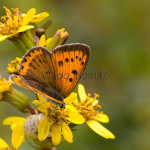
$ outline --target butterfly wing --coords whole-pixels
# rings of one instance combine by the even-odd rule
[[[75,87],[79,80],[81,76],[87,65],[89,59],[90,53],[90,49],[88,45],[82,44],[74,43],[76,44],[68,44],[61,46],[56,47],[53,52],[52,55],[54,68],[56,73],[56,81],[55,85],[57,89],[61,92],[64,97],[65,97],[69,96]]]
[[[11,75],[9,78],[11,81],[17,85],[19,85],[26,88],[27,89],[32,90],[33,91],[30,86],[21,76],[17,75]]]
[[[63,99],[68,96],[72,92],[80,78],[88,62],[88,61],[90,54],[90,49],[87,45],[81,44],[67,44],[65,45],[56,47],[52,53],[45,48],[43,47],[38,46],[33,48],[29,50],[23,58],[21,64],[19,68],[19,75],[12,75],[10,78],[13,82],[19,85],[31,90],[39,93],[50,99],[60,103],[63,102]]]
[[[8,78],[14,83],[15,83],[15,84],[30,90],[38,93],[46,97],[47,98],[52,100],[58,103],[59,103],[63,104],[64,103],[46,94],[50,91],[48,89],[44,87],[40,84],[34,81],[30,80],[25,80],[22,76],[18,75],[12,75]]]
[[[62,95],[55,87],[55,79],[54,74],[55,76],[55,71],[53,65],[52,56],[51,52],[46,49],[46,48],[39,46],[38,46],[28,50],[28,51],[22,59],[22,61],[19,68],[19,74],[31,87],[33,89],[39,93],[39,91],[40,91],[52,97],[61,101],[63,100]]]

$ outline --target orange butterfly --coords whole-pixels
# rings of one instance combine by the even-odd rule
[[[64,105],[63,99],[69,96],[75,87],[81,76],[87,65],[89,59],[90,53],[90,47],[84,44],[74,43],[76,44],[67,44],[60,46],[58,46],[51,52],[44,47],[38,46],[32,48],[32,49],[28,50],[24,57],[23,55],[22,61],[19,68],[19,72],[18,75],[12,75],[10,76],[10,80],[14,82],[16,84],[31,90],[44,96],[50,100],[51,100],[56,104]]]

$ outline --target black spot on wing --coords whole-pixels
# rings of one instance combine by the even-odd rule
[[[58,61],[58,64],[60,67],[63,66],[63,61]]]
[[[71,78],[69,78],[69,82],[72,82],[74,80]]]
[[[71,62],[73,62],[73,58],[71,58]]]
[[[69,60],[68,57],[67,59],[66,57],[65,60],[68,64]]]
[[[77,70],[72,70],[72,73],[75,75],[77,75],[78,71],[77,73]]]

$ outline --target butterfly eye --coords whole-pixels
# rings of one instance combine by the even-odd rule
[[[67,59],[66,57],[65,60],[68,64],[69,60],[68,57]]]

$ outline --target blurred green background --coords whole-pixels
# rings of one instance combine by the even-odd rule
[[[148,0],[120,0],[81,0],[22,0],[0,0],[0,16],[4,15],[5,13],[3,6],[7,6],[9,8],[18,8],[25,13],[32,7],[36,8],[38,13],[45,11],[50,13],[50,18],[53,22],[46,35],[50,37],[59,29],[63,27],[69,32],[69,38],[67,43],[79,42],[88,44],[91,48],[92,51],[90,59],[86,72],[103,73],[107,73],[107,77],[102,80],[95,79],[91,80],[80,80],[80,83],[84,83],[87,92],[92,94],[96,93],[100,94],[100,104],[102,105],[102,109],[110,118],[110,122],[103,125],[115,134],[116,138],[115,140],[106,140],[95,133],[86,125],[82,125],[78,127],[81,130],[74,132],[74,140],[73,145],[65,142],[58,146],[57,150],[66,150],[70,149],[75,150],[137,150],[150,150],[150,66],[150,1]],[[14,45],[9,41],[7,40],[0,43],[0,74],[4,77],[8,79],[7,64],[17,56],[21,56]],[[2,121],[9,116],[25,116],[25,115],[6,103],[2,102],[0,104],[0,136],[11,145],[11,132],[8,126],[3,126]],[[31,149],[27,143],[24,143],[20,148],[20,150]],[[35,99],[33,93],[21,88],[19,89],[26,92],[33,99]]]

